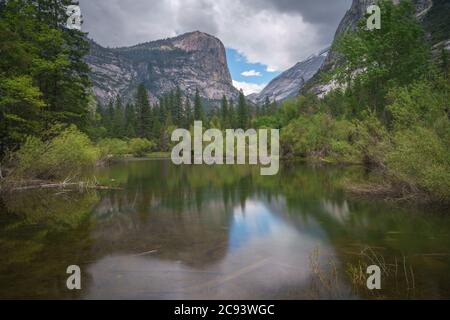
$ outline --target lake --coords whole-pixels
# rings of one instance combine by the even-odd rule
[[[100,183],[118,187],[113,190],[97,191],[37,190],[4,195],[0,203],[0,299],[262,299],[450,299],[450,215],[446,210],[351,196],[342,191],[342,184],[353,179],[365,180],[375,178],[361,167],[317,167],[295,162],[283,163],[278,176],[261,176],[258,167],[242,166],[175,166],[168,160],[129,161],[96,170],[95,177]],[[69,291],[66,287],[66,268],[71,265],[79,265],[82,272],[82,290]],[[368,265],[377,265],[382,269],[381,290],[368,290],[366,284]]]

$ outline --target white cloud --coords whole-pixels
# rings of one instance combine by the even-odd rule
[[[278,71],[277,70],[273,68],[269,67],[267,67],[266,70],[266,72],[271,73]]]
[[[188,32],[198,30],[211,34],[222,40],[226,47],[235,49],[246,57],[249,63],[260,63],[269,66],[269,70],[278,71],[285,70],[301,60],[325,47],[333,38],[335,26],[329,28],[324,31],[322,24],[304,18],[305,12],[297,10],[277,10],[268,3],[243,0],[162,0],[158,1],[138,0],[99,0],[93,1],[81,0],[80,4],[85,23],[82,29],[90,32],[90,36],[101,44],[109,46],[127,46],[169,37]]]
[[[261,73],[255,70],[248,70],[250,71],[245,71],[241,73],[242,76],[247,77],[261,77],[262,75]]]
[[[241,82],[233,80],[233,85],[239,90],[241,90],[241,88],[246,96],[251,94],[254,93],[258,93],[262,91],[265,87],[268,84],[258,84],[246,82]]]

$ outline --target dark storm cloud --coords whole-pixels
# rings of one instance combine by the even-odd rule
[[[301,14],[305,21],[315,24],[327,24],[335,26],[335,24],[339,22],[346,10],[350,7],[352,0],[249,0],[256,5],[270,6],[282,12],[289,13],[297,12],[297,13]]]

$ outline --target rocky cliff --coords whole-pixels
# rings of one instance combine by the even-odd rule
[[[311,56],[302,62],[298,62],[295,66],[284,72],[274,79],[258,94],[249,95],[248,99],[255,103],[263,103],[267,97],[272,101],[282,101],[288,98],[298,95],[305,83],[315,75],[326,59],[329,49],[328,47],[327,49],[323,50],[317,54]]]
[[[197,88],[202,98],[209,100],[220,100],[223,95],[236,100],[239,91],[233,87],[230,73],[228,68],[224,46],[219,39],[201,32],[192,32],[173,38],[140,44],[132,47],[128,47],[109,49],[92,42],[90,54],[85,58],[92,71],[91,77],[94,85],[94,92],[100,102],[104,104],[118,95],[127,100],[132,99],[138,85],[143,82],[149,93],[150,98],[154,101],[164,94],[178,87],[188,95],[194,95]]]
[[[427,37],[433,46],[436,52],[443,47],[450,49],[450,23],[448,18],[450,14],[450,0],[412,0],[416,8],[416,16],[422,22],[427,33]],[[359,22],[366,14],[367,7],[380,1],[378,0],[353,0],[352,5],[342,20],[337,30],[335,40],[343,33],[356,28]],[[325,94],[330,90],[336,87],[334,83],[320,84],[318,74],[305,85],[309,91],[321,96]],[[320,69],[319,72],[326,72],[336,67],[339,63],[339,57],[332,48]],[[391,0],[396,4],[400,0]]]
[[[335,35],[335,40],[342,34],[347,31],[356,29],[360,20],[366,15],[367,8],[371,5],[376,4],[380,0],[353,0],[352,6],[347,12],[339,25]],[[426,15],[426,14],[433,4],[432,0],[413,0],[416,7],[417,15],[420,16]],[[321,70],[326,70],[334,67],[336,62],[339,60],[336,54],[333,50],[330,50],[330,53],[321,68]],[[399,0],[391,0],[395,3],[399,3]]]

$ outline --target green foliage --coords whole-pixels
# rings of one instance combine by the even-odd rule
[[[19,0],[2,1],[0,12],[0,50],[1,54],[0,69],[0,129],[2,136],[0,148],[0,157],[2,157],[7,149],[17,149],[29,134],[39,136],[53,124],[60,122],[68,124],[75,124],[81,128],[85,129],[88,123],[89,88],[90,84],[88,77],[89,68],[83,60],[83,56],[88,52],[88,45],[84,34],[75,30],[68,30],[64,27],[67,20],[66,6],[74,2],[67,0],[33,0],[29,1]]]
[[[428,81],[419,81],[405,87],[395,88],[389,92],[388,98],[393,102],[387,108],[390,112],[392,116],[394,125],[396,129],[405,129],[417,125],[432,126],[436,119],[443,117],[446,112],[445,107],[450,98],[450,90],[438,90],[435,85]]]
[[[406,182],[411,185],[421,188],[443,199],[448,199],[450,196],[450,152],[448,144],[448,140],[443,140],[434,132],[430,129],[419,127],[413,127],[413,128],[400,131],[395,134],[394,143],[394,148],[387,155],[387,162],[390,173],[395,176],[398,180]]]
[[[249,110],[243,91],[241,90],[239,94],[239,97],[237,109],[237,122],[238,128],[243,129],[245,129],[244,130],[248,128],[250,123],[250,114]]]
[[[123,140],[115,138],[108,138],[100,140],[97,144],[97,146],[100,150],[101,156],[104,159],[110,156],[119,156],[119,157],[127,155],[129,152],[129,148],[127,142]]]
[[[155,146],[155,143],[146,139],[138,138],[136,138],[129,141],[128,148],[131,154],[132,154],[137,157],[142,157],[146,155],[148,153],[154,150]]]
[[[146,139],[140,138],[134,138],[128,141],[120,139],[114,138],[101,139],[97,144],[97,146],[100,150],[102,159],[107,159],[111,157],[116,158],[122,158],[128,155],[132,155],[138,157],[142,157],[151,151],[155,150],[156,144],[152,141]]]
[[[302,116],[290,122],[281,132],[281,143],[284,156],[285,155],[291,155],[305,157],[323,157],[328,154],[330,147],[331,131],[334,125],[334,120],[329,116],[325,114],[317,114],[312,116]]]
[[[226,96],[223,96],[221,106],[221,112],[220,117],[221,115],[221,120],[222,128],[227,129],[227,128],[231,128],[231,124],[232,120],[230,117],[229,106]]]
[[[136,123],[136,128],[138,136],[143,137],[148,137],[151,132],[151,110],[147,91],[142,83],[140,84],[137,91],[135,102],[137,118]]]
[[[72,125],[48,142],[44,142],[37,138],[30,136],[15,155],[16,167],[14,174],[17,178],[31,179],[35,178],[42,179],[60,179],[81,174],[84,169],[93,166],[99,158],[100,154],[99,150],[95,147],[87,136]]]
[[[355,131],[352,139],[355,147],[359,154],[360,160],[363,163],[367,165],[373,165],[385,168],[384,158],[385,160],[385,155],[390,149],[390,136],[386,128],[375,114],[371,113],[367,113],[362,120],[355,120]]]
[[[356,141],[357,133],[357,129],[356,125],[352,122],[347,120],[336,120],[334,124],[333,129],[332,135],[330,143],[330,150],[329,159],[334,162],[339,162],[356,163],[360,162],[361,156],[360,150],[354,146]]]
[[[136,136],[136,128],[135,130],[136,124],[136,116],[134,104],[128,103],[125,108],[125,112],[124,117],[125,117],[124,122],[124,136],[130,138]]]
[[[281,124],[279,118],[275,116],[262,116],[258,117],[254,120],[253,125],[255,128],[259,128],[263,129],[264,128],[273,128],[271,129],[281,128]]]
[[[297,118],[300,114],[300,110],[302,106],[302,101],[306,98],[302,97],[297,98],[288,100],[281,106],[279,111],[278,112],[278,117],[282,125],[285,125],[289,123],[291,119],[293,119]]]
[[[393,185],[408,186],[410,191],[421,190],[441,200],[448,200],[450,196],[450,104],[450,93],[448,51],[443,51],[440,58],[433,64],[428,43],[424,37],[424,30],[416,18],[411,3],[404,1],[394,6],[391,1],[380,1],[382,16],[382,29],[370,31],[365,28],[365,19],[361,20],[360,26],[356,31],[345,34],[337,43],[336,48],[343,58],[336,69],[328,75],[328,82],[334,79],[345,84],[345,89],[335,89],[321,99],[308,94],[283,102],[279,109],[269,115],[262,112],[253,123],[259,127],[281,127],[281,145],[283,155],[334,162],[359,163],[379,168]],[[261,110],[267,109],[269,103],[267,99]]]
[[[384,113],[385,98],[388,91],[395,86],[404,86],[426,75],[429,67],[430,49],[428,44],[425,40],[424,32],[422,27],[414,15],[415,11],[411,2],[402,0],[397,6],[392,1],[384,0],[379,3],[383,19],[381,29],[369,31],[365,29],[365,19],[362,19],[358,30],[346,34],[337,42],[336,49],[344,58],[344,64],[337,70],[336,75],[339,80],[348,84],[358,81],[365,90],[367,104],[375,108],[380,115]]]
[[[197,121],[204,121],[205,119],[205,117],[203,107],[201,100],[200,95],[198,90],[196,90],[194,102],[194,120]]]

